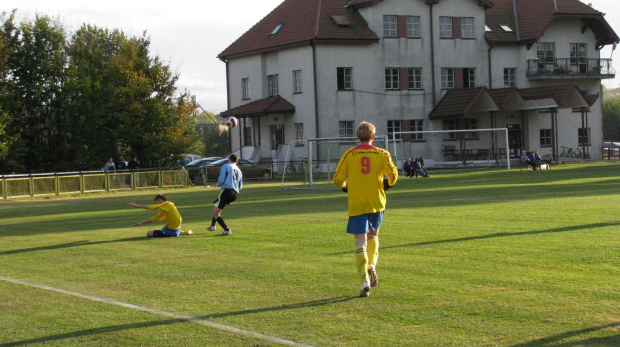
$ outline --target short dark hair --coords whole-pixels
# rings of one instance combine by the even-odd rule
[[[239,158],[236,154],[232,154],[227,158],[232,162],[237,163],[239,159]]]
[[[162,194],[159,194],[155,196],[154,201],[158,200],[159,199],[165,201],[167,201],[166,197]]]

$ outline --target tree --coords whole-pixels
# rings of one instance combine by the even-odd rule
[[[615,98],[613,99],[605,99],[603,102],[603,136],[604,140],[615,141],[620,141],[620,98]]]

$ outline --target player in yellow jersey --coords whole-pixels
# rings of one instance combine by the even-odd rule
[[[342,155],[337,167],[333,178],[336,185],[348,192],[348,213],[349,219],[346,232],[354,235],[356,247],[356,261],[358,272],[363,282],[359,293],[359,297],[367,297],[370,293],[370,288],[376,286],[378,282],[376,268],[378,257],[379,242],[378,236],[386,204],[386,198],[385,191],[396,183],[398,176],[398,168],[393,164],[390,153],[386,150],[372,146],[377,128],[369,122],[361,122],[357,128],[357,135],[360,145],[350,149]]]
[[[166,225],[160,230],[151,230],[147,231],[147,237],[178,237],[181,232],[182,219],[175,205],[170,201],[168,201],[164,195],[159,194],[154,199],[155,205],[139,205],[132,202],[128,203],[128,205],[137,208],[152,210],[159,210],[158,214],[147,220],[133,225],[136,226],[141,226],[152,222],[166,220]]]

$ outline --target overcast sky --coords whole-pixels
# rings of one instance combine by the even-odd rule
[[[129,36],[140,36],[145,30],[151,41],[151,52],[157,55],[181,75],[177,85],[180,91],[186,89],[198,97],[199,102],[203,108],[216,114],[226,110],[226,89],[225,64],[217,59],[217,55],[252,26],[280,4],[284,0],[209,0],[177,2],[173,1],[117,0],[96,1],[82,0],[2,0],[0,12],[9,12],[17,7],[19,22],[23,18],[34,19],[35,14],[40,13],[60,20],[67,31],[72,33],[85,23],[108,29],[121,29]],[[590,0],[583,3],[591,3],[594,8],[606,14],[606,18],[616,33],[620,35],[620,10],[617,10],[620,0]],[[620,87],[620,64],[614,63],[619,78],[612,80],[603,80],[604,85],[615,88]],[[620,52],[611,53],[611,47],[607,47],[601,51],[601,58],[615,58]]]

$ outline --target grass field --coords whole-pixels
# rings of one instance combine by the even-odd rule
[[[193,188],[0,202],[0,346],[36,345],[57,346],[263,346],[286,344],[325,346],[620,346],[620,164],[555,165],[551,171],[533,172],[519,169],[490,171],[431,172],[432,178],[404,179],[388,192],[388,206],[380,236],[379,283],[368,298],[357,298],[359,284],[355,270],[353,237],[346,234],[346,195],[339,190],[281,190],[278,182],[248,182],[239,199],[222,214],[234,233],[224,238],[207,231],[215,188]],[[196,235],[170,239],[145,239],[146,227],[131,226],[148,218],[154,213],[126,206],[127,202],[148,203],[161,191],[178,206],[184,220],[184,229],[192,229]]]

